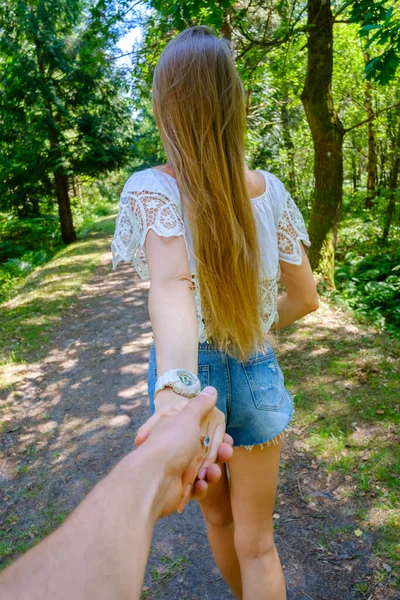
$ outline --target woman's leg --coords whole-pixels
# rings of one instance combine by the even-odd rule
[[[215,561],[224,579],[238,600],[242,600],[242,590],[240,568],[234,545],[234,529],[230,498],[229,484],[225,465],[220,465],[223,473],[223,475],[218,483],[210,485],[207,496],[199,502],[203,516],[205,520],[207,529],[208,537]]]
[[[250,451],[242,447],[234,449],[233,457],[229,461],[231,504],[234,523],[234,542],[241,569],[243,600],[286,600],[285,584],[279,558],[274,544],[272,515],[276,493],[280,455],[281,439],[278,444],[271,443],[262,447],[256,446]]]

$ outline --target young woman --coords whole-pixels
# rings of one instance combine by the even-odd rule
[[[236,598],[251,600],[283,600],[286,596],[283,574],[274,544],[272,516],[277,484],[282,433],[292,417],[293,403],[271,344],[270,330],[280,329],[319,307],[315,283],[302,243],[310,245],[302,215],[281,182],[265,170],[252,171],[245,166],[244,139],[246,122],[244,89],[236,69],[229,42],[204,25],[187,28],[167,44],[158,61],[153,80],[153,111],[169,164],[134,172],[123,188],[112,247],[114,269],[121,260],[132,261],[142,279],[150,279],[149,310],[155,341],[151,344],[148,384],[152,416],[139,432],[137,443],[141,442],[159,416],[180,410],[198,388],[197,374],[202,387],[213,385],[219,393],[217,406],[226,419],[226,430],[234,440],[234,451],[222,478],[200,502],[216,564]],[[211,436],[214,447],[222,441],[223,427],[216,425]],[[285,293],[277,299],[277,282],[282,274]]]

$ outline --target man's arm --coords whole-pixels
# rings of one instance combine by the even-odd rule
[[[121,461],[106,478],[98,484],[60,528],[22,557],[4,573],[0,580],[0,596],[5,600],[34,600],[57,599],[74,600],[139,598],[153,529],[157,516],[157,494],[162,480],[162,465],[159,460],[155,460],[145,445]]]
[[[161,419],[154,427],[147,441],[138,449],[126,456],[91,492],[60,528],[6,569],[0,577],[0,597],[4,600],[82,600],[139,599],[153,530],[157,518],[173,512],[181,502],[186,471],[190,469],[195,471],[204,459],[205,450],[200,443],[202,429],[216,402],[216,391],[207,387],[202,394],[192,400],[179,414]],[[222,443],[217,460],[226,462],[233,453],[230,445]],[[213,481],[217,480],[221,473],[218,466],[214,465]],[[224,439],[232,442],[229,436]]]

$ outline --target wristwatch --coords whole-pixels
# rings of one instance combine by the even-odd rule
[[[201,390],[201,386],[199,378],[188,370],[180,369],[175,369],[167,371],[157,379],[154,394],[155,394],[166,387],[170,387],[178,394],[186,397],[191,398],[199,394]]]

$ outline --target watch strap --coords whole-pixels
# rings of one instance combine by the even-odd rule
[[[197,376],[193,373],[183,369],[173,369],[165,372],[157,378],[154,395],[166,387],[172,387],[176,393],[188,397],[193,397],[200,393],[201,389],[200,381]],[[181,372],[183,376],[187,375],[189,379],[193,381],[192,385],[185,384],[182,380],[179,374]]]

